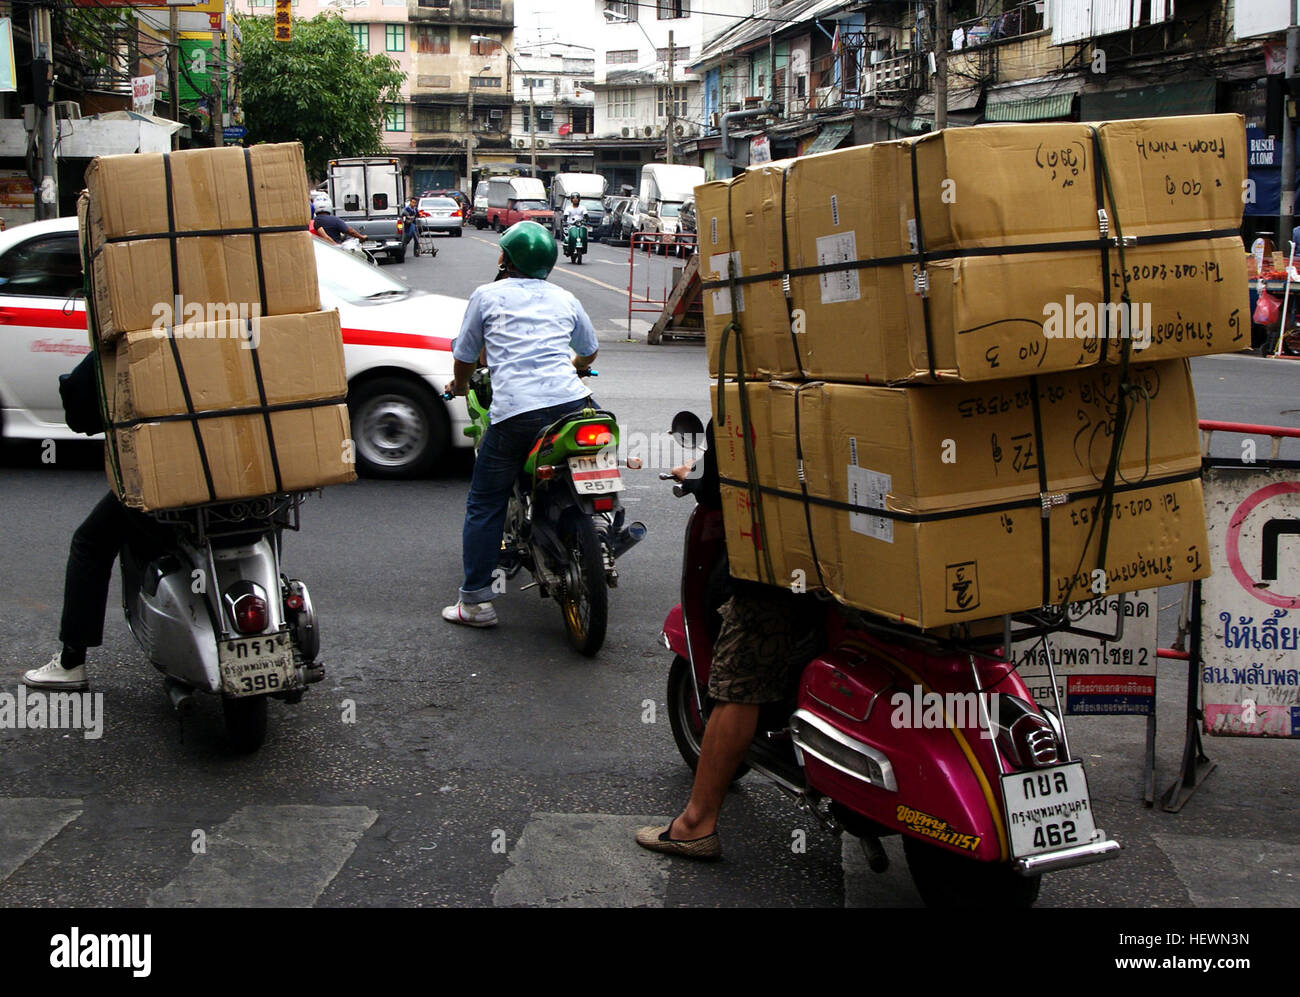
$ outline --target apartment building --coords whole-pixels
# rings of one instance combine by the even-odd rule
[[[515,157],[521,162],[535,162],[539,176],[561,172],[588,172],[592,170],[593,153],[577,144],[587,141],[594,133],[594,50],[574,43],[556,42],[521,43],[517,50],[513,92],[514,106],[510,135]]]

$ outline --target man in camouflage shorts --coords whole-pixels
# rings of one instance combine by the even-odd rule
[[[816,598],[773,586],[737,581],[733,583],[733,596],[719,609],[723,624],[715,642],[707,694],[715,703],[705,726],[690,799],[685,809],[666,826],[641,828],[636,835],[637,843],[650,850],[707,861],[722,858],[717,822],[724,797],[756,733],[761,704],[781,701],[793,693],[804,665],[819,653],[825,629],[825,604]],[[716,475],[716,462],[710,462],[706,453],[704,481]],[[708,504],[711,490],[707,484],[696,493],[701,505]],[[691,468],[684,466],[674,470],[674,476],[683,481]]]

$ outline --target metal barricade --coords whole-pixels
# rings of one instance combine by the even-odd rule
[[[632,341],[632,319],[636,313],[653,313],[657,318],[662,315],[667,307],[676,283],[673,272],[673,260],[689,259],[696,252],[697,236],[693,233],[650,233],[636,232],[631,235],[629,245],[627,340]],[[642,250],[645,256],[642,272],[645,283],[643,292],[639,293],[640,283],[637,273],[638,250]],[[662,256],[662,265],[655,266],[651,254]]]

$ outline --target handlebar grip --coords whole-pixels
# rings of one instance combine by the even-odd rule
[[[454,400],[456,396],[450,391],[444,390],[441,396],[442,399],[449,402]]]

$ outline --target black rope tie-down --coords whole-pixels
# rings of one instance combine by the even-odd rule
[[[169,153],[163,153],[166,206],[167,204],[172,292],[172,303],[176,302],[180,296],[179,263],[174,201],[174,187]],[[188,381],[173,327],[167,329],[167,339],[176,367],[178,378],[186,406],[186,413],[191,416],[196,414]],[[194,419],[191,425],[210,502],[215,502],[217,498],[210,463],[198,420]]]
[[[787,199],[789,168],[781,170],[781,208],[780,217],[782,248],[782,287],[795,362],[801,380],[807,380],[807,375],[802,362],[801,348],[795,326],[790,270],[789,241],[787,218]]]
[[[914,291],[921,296],[925,343],[930,379],[935,379],[935,352],[929,294],[929,279],[926,263],[929,258],[925,248],[923,220],[920,205],[917,157],[917,142],[909,143],[910,168],[913,203],[913,216],[915,235],[915,241],[913,257]]]
[[[195,412],[180,413],[161,416],[137,417],[132,419],[113,421],[110,425],[115,429],[127,429],[142,425],[176,422],[197,422],[212,419],[252,415],[272,414],[283,411],[294,411],[304,409],[335,406],[346,402],[346,395],[303,402],[282,403],[273,405],[261,404]]]
[[[807,486],[802,441],[802,429],[800,395],[808,387],[821,387],[823,382],[805,382],[796,387],[794,394],[794,436],[796,449],[797,477],[799,483],[810,555],[816,572],[819,586],[823,591],[829,591],[825,581],[818,554],[812,522],[810,497]]]

